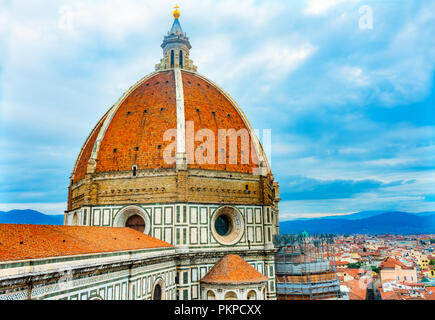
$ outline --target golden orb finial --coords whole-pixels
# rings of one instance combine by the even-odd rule
[[[174,18],[177,19],[180,17],[180,12],[178,10],[179,6],[177,5],[173,8],[175,8],[175,11],[173,13]]]

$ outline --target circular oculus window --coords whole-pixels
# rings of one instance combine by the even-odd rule
[[[226,245],[232,245],[236,243],[240,240],[243,235],[244,231],[244,225],[243,218],[241,214],[237,209],[230,207],[223,207],[218,209],[213,216],[211,223],[212,228],[211,228],[214,238],[220,243]]]
[[[137,206],[128,206],[120,210],[115,216],[113,224],[114,227],[127,227],[135,230],[142,233],[146,234],[150,234],[150,220],[147,213],[143,208]]]

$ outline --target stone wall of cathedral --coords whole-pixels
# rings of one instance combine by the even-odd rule
[[[273,178],[245,173],[196,169],[181,170],[169,169],[127,171],[87,174],[84,180],[70,186],[69,210],[65,215],[65,225],[125,227],[128,218],[133,215],[139,215],[145,221],[145,229],[144,233],[174,245],[178,254],[174,258],[176,274],[176,288],[171,294],[173,299],[185,300],[202,298],[200,281],[219,259],[227,253],[234,253],[239,255],[261,273],[269,278],[264,289],[257,292],[257,298],[276,299],[274,249],[272,241],[273,237],[278,231],[278,211],[277,204],[279,196],[278,186],[273,186]],[[232,219],[233,229],[229,236],[219,236],[215,226],[217,217],[223,213]],[[241,288],[237,292],[242,296],[246,293]]]
[[[154,203],[175,202],[179,201],[188,202],[215,203],[264,205],[272,205],[274,200],[272,195],[274,187],[267,177],[243,173],[234,173],[222,171],[195,170],[179,171],[172,169],[157,169],[155,170],[140,170],[136,172],[128,171],[88,174],[86,178],[70,186],[68,210],[73,210],[86,205],[101,205],[133,203]]]
[[[157,248],[159,258],[149,256],[136,259],[134,263],[127,258],[120,257],[115,253],[105,254],[92,260],[85,256],[46,259],[39,261],[38,271],[32,272],[21,265],[26,263],[9,263],[0,267],[9,271],[15,276],[0,279],[0,300],[24,300],[28,299],[45,300],[152,300],[155,286],[159,284],[163,287],[162,298],[168,300],[188,300],[202,299],[200,279],[210,270],[220,257],[213,252],[187,253],[180,252],[176,253],[164,252]],[[273,253],[267,253],[255,250],[251,252],[230,251],[241,255],[251,266],[269,277],[266,287],[262,286],[257,293],[257,299],[276,299],[274,259]],[[241,299],[249,292],[240,286],[237,291]],[[222,292],[216,287],[217,297]],[[255,285],[248,288],[254,289]]]
[[[206,253],[195,253],[195,255],[190,255],[180,256],[177,263],[178,283],[177,287],[179,300],[187,300],[204,299],[202,293],[204,285],[200,281],[222,256],[220,254]],[[275,275],[275,268],[274,251],[253,250],[249,251],[243,250],[226,251],[226,253],[234,253],[239,255],[253,267],[268,278],[263,296],[258,295],[257,298],[272,300],[276,300]]]
[[[9,272],[10,276],[0,278],[0,300],[23,300],[27,299],[46,300],[148,300],[152,299],[155,286],[161,285],[163,299],[171,300],[176,299],[176,265],[172,255],[173,249],[166,250],[156,249],[149,250],[145,253],[110,253],[97,255],[93,258],[86,255],[81,256],[43,259],[28,265],[24,262],[10,262],[6,264],[0,264],[3,271]]]
[[[65,215],[65,225],[73,225],[76,220],[78,225],[97,226],[124,227],[119,222],[125,220],[119,220],[124,210],[131,208],[140,210],[145,221],[149,221],[149,235],[177,246],[188,246],[192,248],[199,248],[220,247],[225,244],[219,243],[214,234],[212,222],[213,216],[218,209],[227,205],[211,204],[175,204],[145,204],[123,205],[89,206],[72,211]],[[257,206],[235,205],[234,207],[239,211],[242,217],[241,239],[233,246],[249,248],[272,246],[273,235],[276,234],[276,214],[273,206]]]
[[[269,279],[266,286],[265,299],[276,299],[274,250],[272,242],[273,236],[276,232],[276,213],[273,206],[261,206],[239,205],[232,206],[215,204],[194,204],[176,203],[174,204],[155,204],[96,206],[83,207],[67,214],[65,224],[71,224],[75,221],[81,225],[121,227],[125,225],[126,217],[136,213],[145,219],[145,233],[174,245],[177,249],[176,265],[177,277],[177,293],[180,300],[201,298],[200,280],[223,255],[229,253],[237,253],[262,274],[266,275]],[[222,210],[233,209],[240,217],[240,237],[236,238],[235,243],[227,244],[225,238],[221,240],[214,227],[215,216]]]

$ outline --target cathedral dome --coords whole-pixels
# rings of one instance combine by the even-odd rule
[[[175,168],[175,150],[184,149],[189,154],[189,141],[194,141],[193,137],[188,137],[190,128],[194,134],[203,129],[210,130],[217,141],[220,129],[228,130],[233,129],[237,132],[246,132],[254,147],[242,151],[242,143],[237,143],[237,159],[230,160],[230,152],[225,153],[225,161],[219,162],[219,142],[214,142],[214,161],[187,161],[187,168],[252,173],[259,167],[259,161],[265,159],[260,145],[245,115],[228,94],[211,81],[196,72],[185,70],[179,70],[179,80],[176,79],[177,71],[173,70],[159,70],[145,77],[132,86],[102,118],[89,136],[80,153],[75,166],[72,177],[74,183],[84,178],[90,165],[95,173],[120,171],[156,169],[163,168]],[[198,150],[204,141],[199,140],[190,146],[191,154]],[[183,123],[179,123],[184,121],[184,130],[185,139],[178,139],[178,134],[183,134],[183,130],[177,130]],[[177,108],[177,91],[185,105]],[[165,159],[165,150],[172,153],[172,159]],[[242,162],[244,151],[251,154]],[[170,141],[171,130],[175,130]],[[164,139],[166,133],[169,139]],[[231,146],[226,145],[227,151]]]
[[[73,184],[83,180],[88,173],[94,174],[112,172],[136,171],[154,169],[202,169],[243,173],[268,174],[270,169],[262,148],[248,120],[232,98],[222,89],[214,83],[197,72],[197,68],[189,58],[191,45],[187,36],[183,31],[180,24],[178,7],[175,8],[173,25],[162,42],[163,56],[155,71],[134,84],[102,118],[91,133],[81,150],[73,170],[71,179]]]
[[[151,74],[142,79],[127,91],[124,95],[103,117],[91,133],[81,151],[73,172],[74,183],[84,178],[89,161],[95,161],[95,172],[128,171],[134,166],[139,170],[175,167],[175,163],[164,159],[164,151],[173,141],[164,141],[165,132],[172,129],[176,129],[180,121],[190,122],[196,132],[202,129],[211,130],[217,139],[219,129],[246,130],[250,135],[250,139],[257,141],[245,116],[230,97],[221,89],[209,80],[197,73],[184,70],[180,71],[181,75],[181,90],[184,95],[184,115],[177,114],[177,91],[174,70],[162,70]],[[236,164],[231,164],[228,158],[231,155],[227,151],[225,164],[218,164],[219,150],[219,144],[215,142],[215,164],[211,163],[200,164],[195,161],[189,164],[187,168],[194,168],[216,170],[224,170],[238,172],[253,172],[258,166],[258,150],[253,150],[248,163],[242,163],[240,156]],[[195,141],[194,150],[201,146],[203,141]],[[236,153],[240,155],[243,151],[240,142]],[[175,144],[182,143],[175,138]],[[179,130],[174,136],[178,136]]]
[[[229,94],[213,82],[199,73],[189,56],[191,44],[176,15],[173,24],[162,43],[163,57],[155,67],[155,71],[141,79],[126,91],[98,122],[86,140],[78,156],[71,175],[68,199],[68,211],[87,205],[125,205],[137,203],[170,203],[179,202],[272,204],[277,192],[266,156],[258,139],[246,116]],[[234,213],[228,216],[238,216]]]
[[[151,260],[141,264],[149,274],[147,285],[150,299],[167,297],[181,299],[272,299],[276,296],[274,284],[274,249],[272,240],[279,230],[278,218],[279,186],[273,177],[269,164],[258,139],[246,116],[229,94],[213,82],[199,73],[189,56],[191,44],[179,21],[180,13],[176,9],[172,26],[162,42],[163,56],[155,66],[155,70],[132,85],[100,119],[86,140],[78,156],[69,181],[67,209],[64,216],[64,224],[74,226],[129,228],[154,238],[159,242],[148,242],[153,248]],[[167,253],[164,244],[176,247],[174,256]],[[122,263],[122,268],[129,268],[139,275],[133,266]],[[174,278],[183,279],[183,287]],[[131,292],[136,297],[134,286]]]

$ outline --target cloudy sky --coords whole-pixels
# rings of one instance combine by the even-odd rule
[[[198,1],[180,0],[181,24],[192,43],[191,57],[201,73],[218,83],[232,95],[246,113],[255,129],[272,129],[271,165],[281,188],[281,220],[371,210],[435,211],[435,99],[434,78],[435,56],[435,2],[431,0],[400,1],[394,0],[359,1],[355,0],[258,1],[248,0]],[[17,0],[0,0],[0,210],[30,208],[51,214],[62,214],[66,207],[68,179],[83,142],[97,121],[128,87],[153,70],[162,55],[160,45],[173,20],[171,14],[175,1],[119,0]]]

